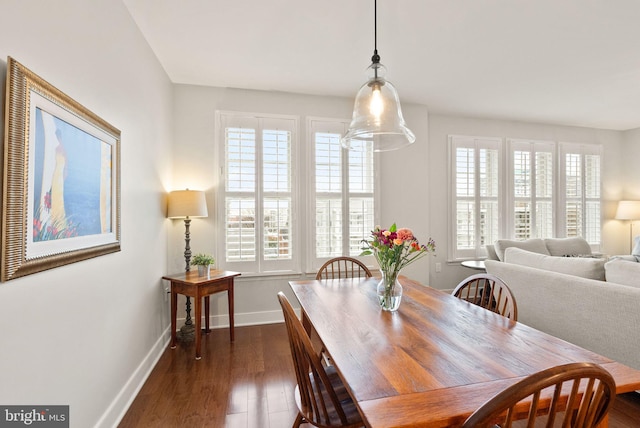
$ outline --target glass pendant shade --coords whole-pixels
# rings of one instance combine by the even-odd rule
[[[394,86],[384,78],[385,68],[382,64],[374,62],[368,69],[369,73],[368,81],[360,88],[356,96],[352,120],[348,130],[341,140],[342,147],[353,150],[363,150],[373,144],[373,151],[380,152],[394,150],[411,145],[415,140],[415,134],[407,127],[402,114],[399,96]]]

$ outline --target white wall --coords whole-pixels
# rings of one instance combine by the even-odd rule
[[[630,200],[640,200],[640,174],[638,173],[640,169],[640,128],[636,129],[623,132],[623,148],[621,158],[621,162],[624,179],[623,193],[621,199]],[[634,225],[634,232],[636,228]]]
[[[623,191],[620,200],[640,200],[640,175],[638,174],[640,157],[640,128],[637,129],[630,130],[623,133],[623,148],[621,154],[621,161],[619,165],[624,178],[623,183]],[[631,225],[630,221],[616,221],[623,225],[625,233],[625,253],[628,253],[631,246],[631,235],[636,238],[640,233],[640,221],[633,221]]]
[[[448,250],[447,246],[449,207],[447,180],[448,150],[448,135],[454,134],[463,135],[544,140],[592,144],[602,144],[604,149],[603,154],[602,194],[603,204],[603,245],[602,252],[606,254],[628,254],[628,226],[613,219],[618,201],[623,193],[625,185],[623,171],[620,166],[623,158],[623,132],[586,128],[527,123],[521,122],[457,117],[429,114],[429,132],[430,150],[429,163],[432,186],[430,188],[430,228],[435,234],[434,238],[442,250],[431,262],[442,262],[442,273],[436,273],[432,267],[429,284],[439,289],[452,289],[458,282],[474,272],[455,263],[447,263]]]
[[[300,137],[306,136],[306,116],[350,119],[353,106],[352,99],[291,94],[287,93],[175,85],[175,145],[173,154],[174,182],[176,189],[188,188],[205,190],[210,217],[203,219],[194,219],[191,224],[191,251],[215,253],[218,267],[225,267],[220,254],[216,253],[216,244],[220,238],[216,232],[217,220],[213,214],[221,202],[216,200],[218,176],[212,165],[217,154],[214,117],[215,110],[294,115],[300,116]],[[426,107],[403,105],[406,121],[417,137],[417,143],[401,151],[380,154],[380,169],[382,201],[381,224],[389,226],[396,221],[398,225],[412,228],[418,237],[426,240],[430,235],[428,217],[428,191],[429,177],[427,173],[428,155],[428,120]],[[239,278],[236,282],[236,324],[267,322],[281,319],[281,312],[275,296],[279,290],[290,291],[287,280],[298,279],[300,275],[263,278]],[[184,225],[177,220],[171,229],[169,257],[170,270],[178,271],[184,268]],[[406,269],[408,274],[423,282],[428,280],[429,261],[424,259]],[[212,313],[227,315],[226,298],[223,294],[212,297]],[[304,187],[308,173],[304,169],[295,178]],[[303,225],[299,233],[309,233],[310,227],[301,218]],[[213,323],[226,325],[226,316],[221,319],[215,317]],[[179,309],[183,315],[183,306],[180,302]]]
[[[2,1],[0,8],[0,80],[4,83],[7,56],[11,56],[92,111],[121,130],[122,251],[9,281],[0,285],[0,403],[4,405],[55,404],[70,405],[71,427],[113,426],[167,340],[168,307],[160,278],[167,270],[167,232],[170,222],[164,218],[164,194],[170,183],[170,155],[172,112],[172,86],[121,1],[110,0],[58,0],[52,3],[39,0]],[[0,97],[0,106],[4,106],[4,92]]]

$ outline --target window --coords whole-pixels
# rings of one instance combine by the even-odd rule
[[[547,142],[516,140],[509,140],[509,160],[508,169],[511,177],[510,188],[510,198],[508,202],[510,214],[508,228],[513,231],[513,238],[521,240],[534,237],[541,238],[549,238],[555,236],[554,221],[554,164],[555,146],[553,142]]]
[[[485,245],[491,243],[500,238],[519,239],[582,236],[588,241],[594,251],[599,251],[601,236],[601,145],[592,145],[509,139],[506,150],[502,150],[502,138],[492,138],[461,136],[449,136],[451,179],[451,210],[454,214],[450,227],[449,260],[468,259],[486,256]],[[503,184],[501,162],[502,151],[505,151],[507,183]]]
[[[451,170],[454,171],[453,178],[453,185],[452,212],[454,213],[452,230],[453,236],[450,254],[450,259],[469,258],[475,258],[486,255],[485,244],[493,242],[499,238],[500,230],[500,162],[501,139],[453,136],[450,139],[451,161]]]
[[[295,206],[293,174],[294,149],[296,142],[297,118],[278,116],[250,116],[231,113],[217,113],[217,122],[222,133],[224,162],[221,168],[221,188],[224,204],[222,217],[224,228],[224,241],[222,251],[227,266],[236,270],[254,272],[267,272],[293,270],[296,266],[297,258],[294,235],[295,227],[293,223]]]
[[[343,149],[340,144],[340,138],[346,131],[348,125],[346,121],[310,118],[307,122],[310,144],[312,148],[312,174],[310,186],[310,210],[313,220],[310,227],[316,227],[310,251],[310,265],[313,270],[318,269],[329,258],[340,256],[358,256],[362,250],[362,240],[368,237],[375,226],[375,159],[372,145],[366,143],[353,150]]]
[[[219,200],[224,201],[218,209],[220,240],[218,251],[227,269],[258,274],[300,272],[302,260],[306,260],[305,270],[314,272],[329,258],[345,255],[358,257],[362,250],[362,242],[375,227],[376,190],[375,157],[371,146],[364,144],[356,150],[342,149],[339,138],[346,132],[348,122],[343,120],[307,118],[307,137],[302,144],[297,138],[298,118],[289,116],[263,115],[229,112],[216,112],[216,121],[220,150],[218,165],[220,169]],[[296,235],[300,227],[313,232]],[[295,176],[298,169],[306,171],[304,176]],[[303,159],[305,168],[298,168],[296,163]]]
[[[560,143],[560,154],[561,168],[560,177],[565,189],[559,196],[560,204],[563,210],[562,219],[559,230],[563,237],[582,236],[590,243],[595,250],[599,250],[601,238],[601,146],[583,145],[567,143]]]

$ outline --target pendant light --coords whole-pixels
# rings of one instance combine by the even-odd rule
[[[407,127],[402,114],[399,96],[394,86],[385,78],[386,68],[381,64],[377,49],[377,0],[374,0],[374,52],[371,59],[372,63],[368,68],[368,80],[359,90],[356,96],[352,119],[348,131],[341,139],[341,143],[344,148],[356,150],[364,150],[369,144],[373,144],[373,151],[378,152],[394,150],[413,144],[415,140],[415,134]]]

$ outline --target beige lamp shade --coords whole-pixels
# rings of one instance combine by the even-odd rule
[[[203,191],[189,190],[185,190],[173,191],[169,193],[167,215],[168,218],[183,218],[204,217],[208,217],[205,195]]]
[[[640,201],[619,201],[618,206],[616,214],[615,219],[622,220],[640,220]]]

